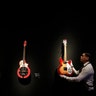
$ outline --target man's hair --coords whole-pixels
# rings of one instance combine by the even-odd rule
[[[85,56],[89,57],[89,61],[91,58],[91,54],[86,52],[85,51]]]

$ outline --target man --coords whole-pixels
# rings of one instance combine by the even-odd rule
[[[85,94],[85,93],[89,96],[93,96],[92,93],[93,95],[94,87],[94,70],[92,65],[90,61],[90,54],[88,53],[83,53],[80,58],[80,60],[83,64],[83,66],[81,70],[77,71],[76,70],[74,67],[75,66],[72,66],[75,73],[78,74],[77,76],[73,77],[69,77],[64,75],[60,75],[60,77],[65,79],[69,81],[76,82],[80,82],[80,84],[84,84],[85,90],[84,89],[80,89],[80,90],[84,90],[80,93]],[[84,83],[81,83],[82,82]]]

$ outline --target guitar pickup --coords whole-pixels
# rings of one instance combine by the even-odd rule
[[[64,67],[64,70],[67,70],[67,67]]]

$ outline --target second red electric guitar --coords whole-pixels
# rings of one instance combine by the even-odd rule
[[[64,58],[60,57],[59,61],[59,65],[57,69],[58,73],[62,75],[72,76],[73,72],[73,70],[71,66],[72,62],[72,60],[67,60],[67,40],[65,39],[63,40],[64,48]]]

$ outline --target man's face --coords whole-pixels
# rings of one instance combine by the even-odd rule
[[[84,63],[88,60],[88,57],[84,54],[86,53],[83,53],[80,58],[80,61]]]

